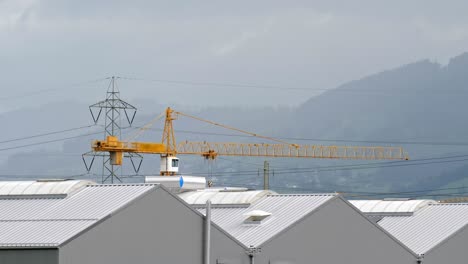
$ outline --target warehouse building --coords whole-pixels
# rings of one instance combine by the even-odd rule
[[[431,204],[417,211],[412,216],[390,217],[385,217],[377,223],[382,227],[416,253],[420,256],[420,263],[429,264],[454,263],[467,263],[468,255],[467,249],[468,239],[468,204],[439,204]]]
[[[269,191],[255,191],[238,188],[223,188],[189,191],[175,194],[159,184],[133,184],[101,185],[86,181],[70,181],[57,181],[0,182],[0,263],[58,263],[62,264],[89,263],[205,263],[205,256],[209,256],[210,263],[238,264],[311,263],[331,264],[340,263],[354,264],[381,263],[385,264],[426,263],[447,263],[447,259],[452,263],[464,263],[463,243],[468,231],[465,230],[468,204],[446,205],[428,201],[395,201],[353,202],[368,214],[380,214],[381,220],[376,224],[350,203],[337,194],[279,194]],[[212,200],[210,229],[205,226],[206,203]],[[207,229],[211,231],[209,244],[206,235]]]
[[[99,185],[84,181],[32,181],[27,182],[0,182],[0,263],[72,264],[101,263],[123,264],[134,263],[203,263],[204,241],[204,217],[180,199],[169,192],[163,186],[152,184],[117,185]],[[246,255],[244,246],[225,233],[214,224],[211,230],[211,262],[216,263],[225,254],[240,259]]]
[[[238,254],[234,256],[225,255],[226,258],[216,263],[252,263],[263,264],[286,263],[317,263],[326,264],[347,263],[351,264],[382,263],[395,264],[416,263],[417,256],[405,246],[367,218],[357,209],[339,195],[333,194],[315,194],[299,195],[269,194],[250,204],[222,204],[214,205],[212,209],[212,221],[223,229],[247,248],[250,256],[241,260],[237,260]],[[192,205],[204,214],[205,210],[201,205]]]

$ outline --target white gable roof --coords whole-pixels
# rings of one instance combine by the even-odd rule
[[[466,226],[468,223],[468,204],[432,204],[418,211],[411,216],[389,217],[384,217],[378,224],[412,250],[418,254],[425,254],[432,249]]]
[[[212,221],[247,247],[258,247],[300,220],[338,195],[332,194],[273,194],[264,197],[260,200],[248,206],[217,206],[212,208]],[[258,209],[272,214],[259,224],[250,224],[245,222],[248,213]],[[198,212],[205,213],[205,209],[200,208]]]
[[[88,185],[73,195],[62,198],[15,198],[17,199],[6,198],[0,199],[0,248],[33,247],[57,247],[67,241],[87,228],[120,209],[137,198],[154,189],[159,187],[158,185],[144,184],[135,184],[131,185]]]

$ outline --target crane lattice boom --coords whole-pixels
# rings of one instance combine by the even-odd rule
[[[373,147],[351,146],[328,146],[306,145],[275,144],[257,143],[234,143],[212,142],[195,142],[185,141],[179,143],[174,154],[181,155],[200,155],[208,159],[215,159],[218,155],[225,156],[275,157],[292,158],[310,158],[333,159],[352,159],[375,160],[397,160],[408,159],[401,147]],[[148,142],[124,142],[120,141],[114,136],[110,136],[104,141],[95,141],[93,144],[93,150],[99,152],[110,152],[121,153],[122,156],[124,152],[131,153],[154,154],[167,154],[168,150],[165,144]],[[120,165],[119,161],[116,165]]]
[[[177,155],[186,154],[201,155],[208,159],[214,159],[217,155],[226,156],[239,156],[262,157],[304,158],[342,159],[383,160],[381,159],[392,160],[396,160],[407,159],[401,147],[373,147],[351,146],[328,146],[306,145],[251,143],[194,142],[184,141],[178,144],[177,149]]]
[[[375,160],[407,160],[408,157],[401,147],[378,147],[356,146],[328,146],[291,144],[278,139],[271,138],[217,123],[172,110],[168,107],[165,113],[166,118],[163,135],[161,143],[157,142],[130,142],[120,141],[116,136],[109,136],[103,141],[98,140],[93,142],[92,149],[97,152],[109,152],[112,165],[122,165],[123,153],[133,153],[160,154],[167,169],[169,161],[176,160],[173,166],[177,167],[178,161],[175,155],[200,155],[208,159],[214,159],[218,156],[282,157],[285,158],[310,158],[333,159],[352,159]],[[177,144],[175,138],[173,126],[173,120],[175,120],[177,115],[181,115],[214,125],[246,134],[262,139],[278,142],[273,144],[265,143],[223,143],[182,141]],[[166,169],[161,171],[161,175],[174,175],[174,171],[169,171]],[[144,129],[148,129],[145,125]]]

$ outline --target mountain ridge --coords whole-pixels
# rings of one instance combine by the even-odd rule
[[[311,98],[296,108],[277,107],[254,109],[208,107],[191,113],[204,118],[261,134],[276,137],[311,139],[296,143],[327,145],[331,144],[364,145],[368,146],[376,144],[355,141],[389,141],[388,146],[399,146],[398,142],[468,142],[468,123],[464,122],[468,107],[465,98],[468,94],[468,52],[451,59],[446,66],[429,60],[423,60],[401,66],[345,83],[332,90]],[[436,165],[426,165],[391,168],[379,168],[356,170],[337,170],[329,172],[307,172],[288,175],[276,174],[276,184],[287,187],[300,186],[316,191],[335,191],[331,186],[338,185],[355,190],[396,191],[426,188],[434,188],[463,180],[466,166],[461,162]],[[56,164],[45,154],[54,152],[40,147],[45,153],[43,157],[35,156],[30,166],[22,166],[28,163],[32,156],[25,155],[28,151],[18,151],[14,156],[14,161],[8,160],[0,168],[6,174],[15,174],[16,168],[21,165],[21,173],[38,174],[75,172],[83,170],[81,158],[77,155],[76,160]],[[251,141],[255,139],[225,135],[232,133],[201,124],[186,120],[175,123],[178,139],[220,141]],[[261,179],[252,175],[241,180],[234,171],[256,170],[262,166],[263,158],[245,162],[240,159],[219,160],[212,168],[216,172],[232,172],[232,177],[218,177],[219,181],[229,184],[244,182],[251,184],[259,184]],[[424,144],[403,144],[413,160],[431,157],[438,157],[468,152],[464,146],[448,146]],[[277,166],[288,168],[315,168],[331,166],[357,164],[349,161],[295,160],[286,161],[270,160],[272,167]],[[11,123],[11,136],[16,135],[14,128],[22,127],[22,135],[27,135],[28,124],[23,122],[20,126],[14,125],[16,121],[42,114],[45,108],[9,113],[8,118],[1,114],[0,119],[5,124]],[[66,114],[71,119],[64,122],[50,118],[45,121],[70,126],[75,122],[92,123],[86,105],[67,103],[72,112]],[[71,153],[75,150],[84,151],[89,148],[90,138],[66,140],[59,153]],[[189,172],[209,171],[199,157],[187,158],[183,169]],[[152,156],[144,167],[143,173],[157,173],[156,159]],[[141,140],[159,140],[158,131],[149,131]],[[164,108],[159,104],[148,103],[144,108],[160,112]],[[152,115],[137,113],[137,123],[152,119]],[[54,105],[50,105],[45,113],[53,113]],[[39,119],[32,123],[41,127]],[[37,154],[38,148],[30,150]],[[212,134],[197,133],[206,131]]]

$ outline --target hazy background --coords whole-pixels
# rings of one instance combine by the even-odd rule
[[[369,1],[233,1],[193,1],[181,3],[170,1],[110,1],[34,0],[0,0],[0,62],[2,98],[48,88],[67,87],[74,84],[111,75],[153,79],[269,85],[312,89],[330,89],[350,80],[422,59],[430,59],[446,64],[449,58],[464,52],[468,44],[468,18],[465,12],[468,7],[467,1]],[[297,105],[316,93],[309,91],[252,90],[240,93],[230,87],[197,87],[164,83],[139,82],[126,86],[126,99],[151,98],[164,103],[175,103],[193,105]],[[38,97],[1,103],[3,109],[66,99],[77,99],[73,93],[61,91]],[[82,101],[93,101],[100,93],[81,87],[74,87]],[[169,90],[177,87],[177,95]]]
[[[464,1],[352,1],[236,1],[232,3],[215,1],[177,3],[164,1],[44,1],[0,0],[0,125],[0,176],[10,178],[73,176],[84,172],[80,155],[89,149],[89,142],[100,135],[65,140],[61,139],[98,131],[96,127],[71,132],[11,141],[13,139],[92,124],[87,106],[104,98],[108,82],[104,78],[114,75],[126,77],[118,80],[122,98],[138,107],[137,124],[143,124],[170,105],[206,118],[277,137],[288,137],[295,142],[307,144],[370,145],[403,145],[414,159],[451,158],[414,162],[415,166],[342,169],[335,166],[350,166],[367,162],[272,160],[272,167],[277,167],[274,182],[279,189],[301,186],[308,191],[363,190],[368,191],[396,191],[464,187],[468,141],[466,120],[468,89],[468,55],[462,55],[468,48],[468,3]],[[261,182],[257,172],[264,159],[228,158],[208,165],[196,157],[184,158],[183,169],[188,172],[215,176],[220,183],[252,186]],[[177,135],[182,139],[244,141],[253,139],[186,132]],[[182,120],[176,126],[181,130],[215,133],[219,130]],[[143,174],[157,173],[157,157],[148,157],[142,169]],[[158,141],[160,132],[154,130],[142,139]],[[292,172],[298,168],[309,168],[300,173]]]

